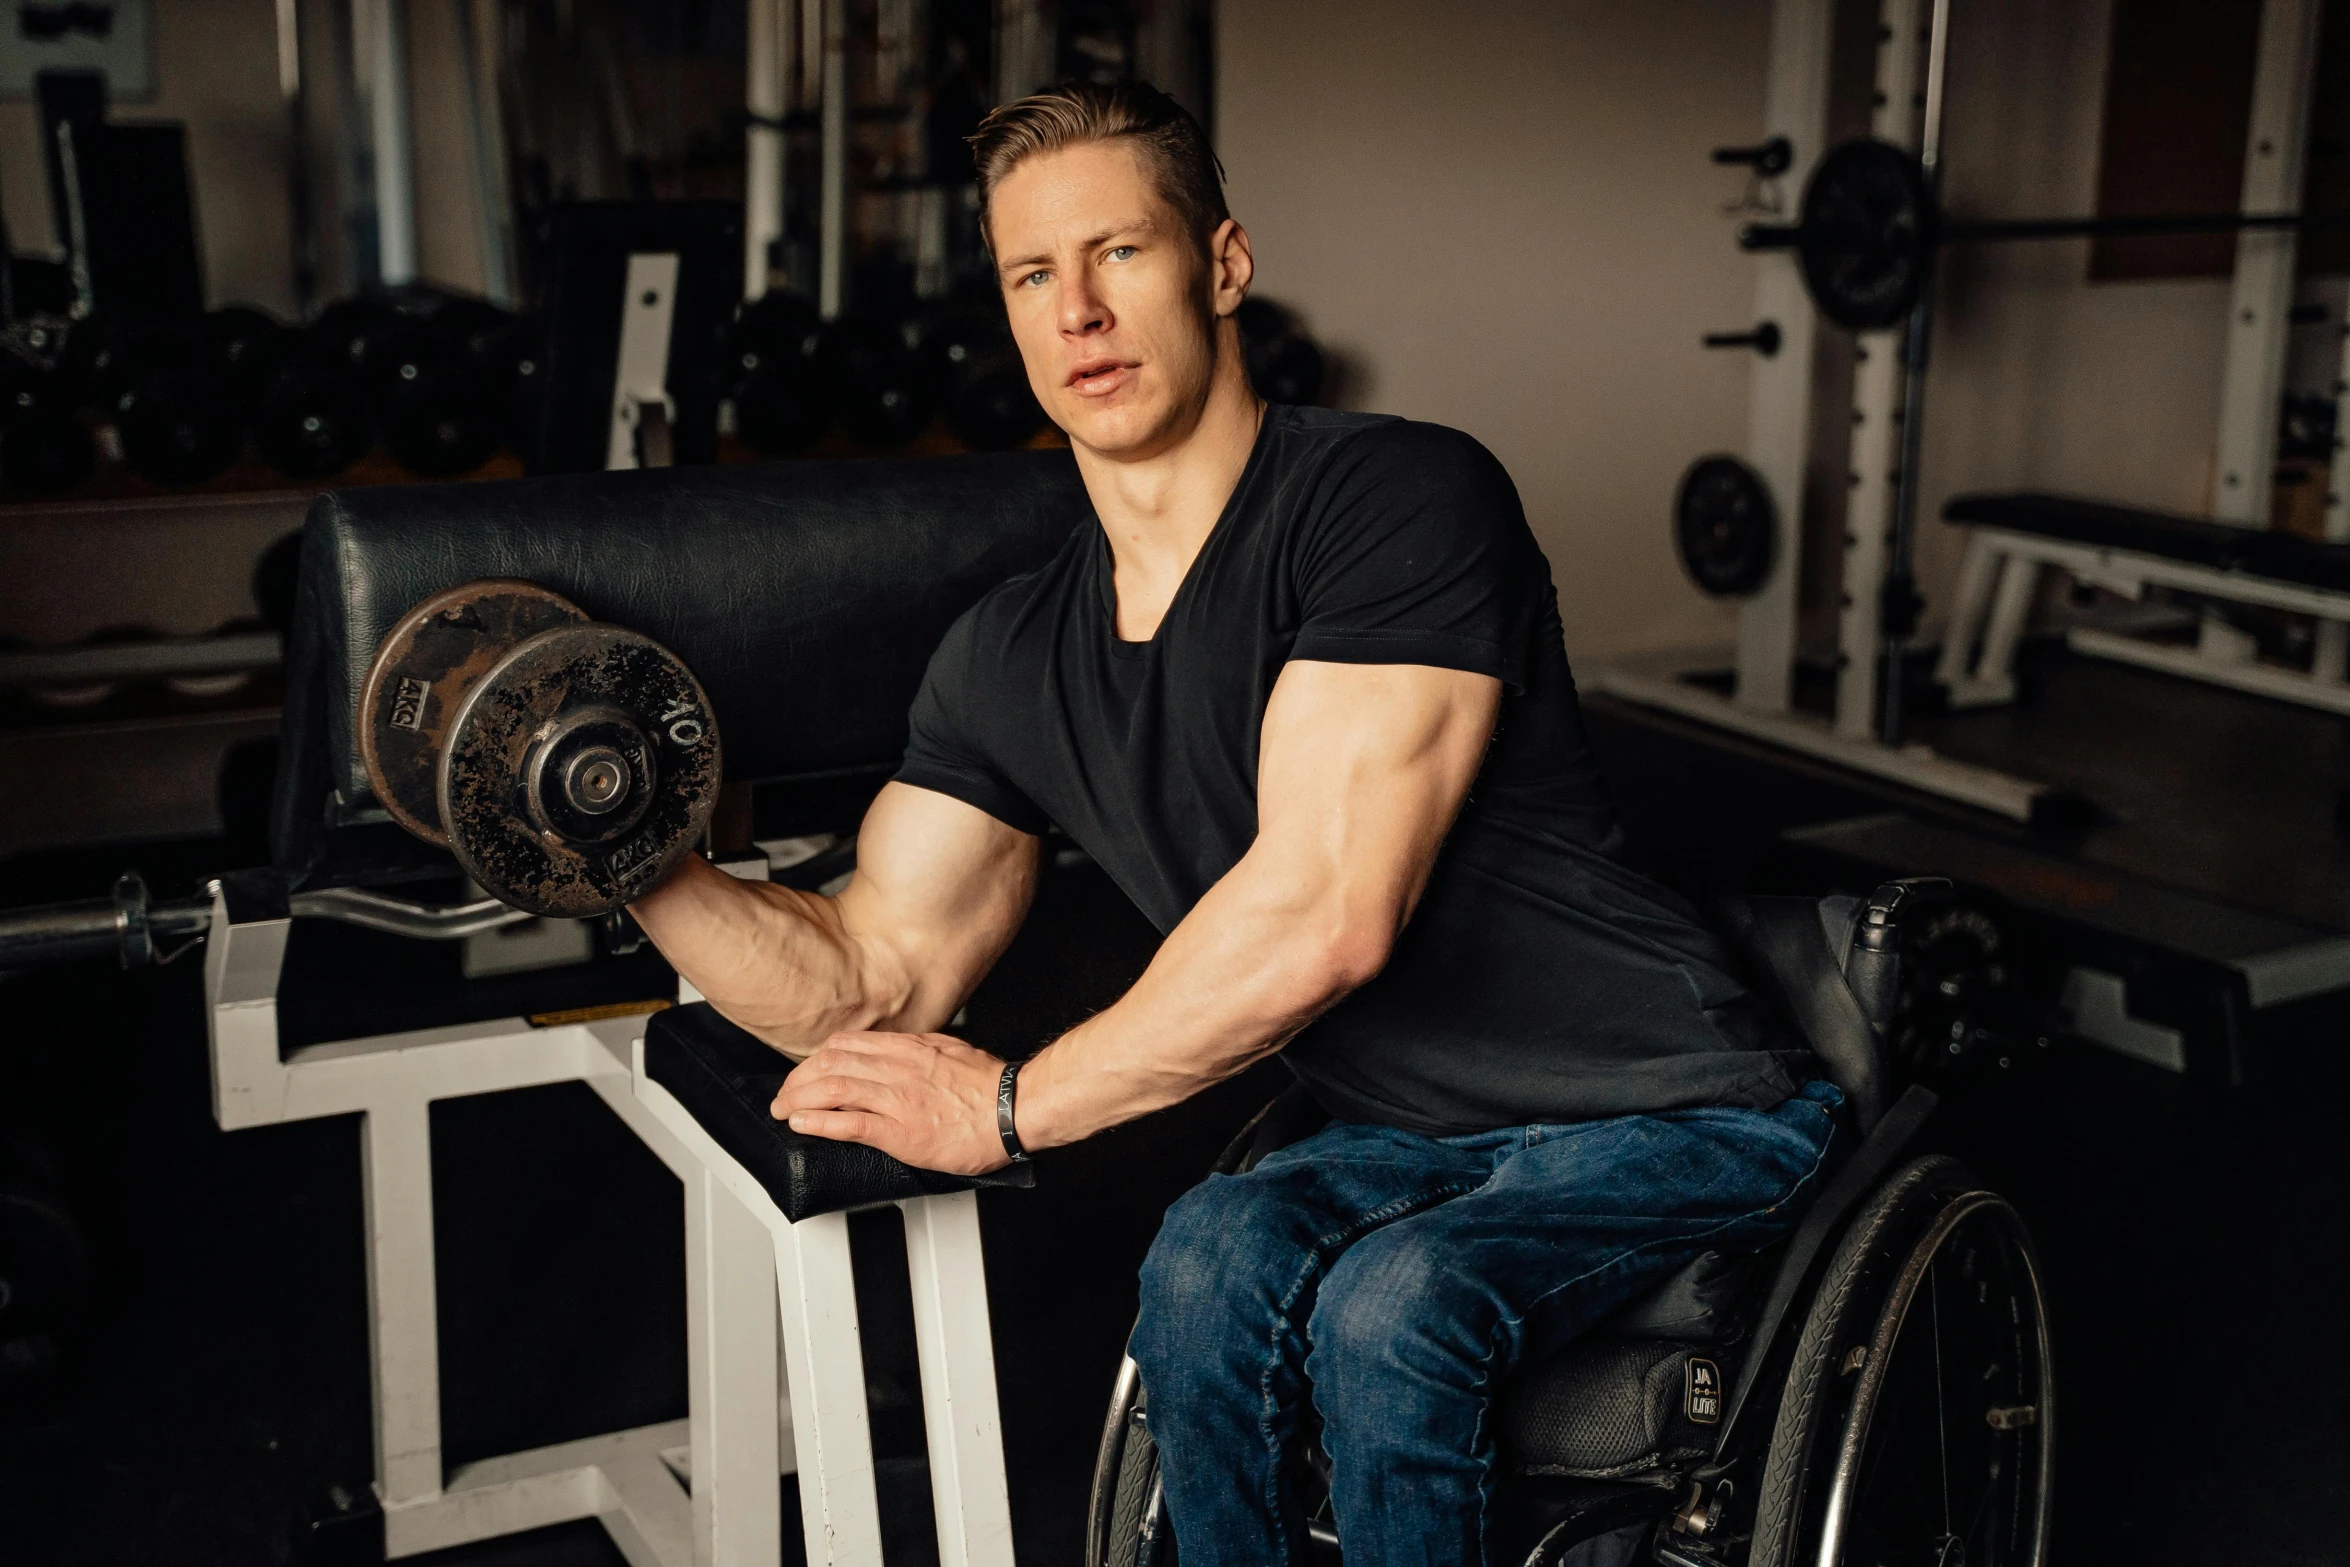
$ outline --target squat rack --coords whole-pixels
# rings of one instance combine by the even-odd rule
[[[2061,818],[2076,802],[2036,782],[1954,760],[1901,737],[1899,663],[1914,608],[1909,576],[1932,292],[1930,277],[1906,323],[1857,334],[1833,717],[1823,722],[1793,705],[1803,480],[1813,429],[1812,363],[1819,316],[1793,254],[1759,254],[1754,318],[1766,326],[1722,341],[1753,342],[1770,329],[1782,350],[1756,358],[1745,456],[1782,519],[1782,535],[1764,580],[1740,605],[1730,690],[1691,680],[1721,668],[1720,654],[1631,661],[1597,670],[1593,684],[1621,697],[2026,823]],[[2268,525],[2298,243],[2294,225],[2281,221],[2240,227],[2217,434],[2216,521],[2254,529]],[[2321,7],[2317,0],[2263,0],[2241,210],[2297,216],[2301,196]],[[1939,172],[1950,0],[1881,0],[1873,137],[1914,151],[1929,181]],[[1786,144],[1788,166],[1808,169],[1824,153],[1833,0],[1780,0],[1775,6],[1763,135]],[[2243,689],[2269,690],[2250,679],[2253,639],[2213,612],[2204,613],[2192,655],[2171,655],[2159,666]],[[2336,443],[2326,512],[2325,537],[2350,541],[2350,454]],[[2350,650],[2350,626],[2321,620],[2314,668],[2339,673]],[[1961,682],[1952,691],[1959,706],[2000,698]],[[2028,602],[2003,605],[2018,630]],[[2345,338],[2341,383],[2350,383],[2350,337]],[[2083,649],[2153,663],[2103,645]]]

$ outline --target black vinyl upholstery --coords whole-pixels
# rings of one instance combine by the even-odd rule
[[[993,585],[1042,563],[1091,512],[1072,461],[1065,450],[905,461],[808,462],[596,474],[489,483],[384,486],[325,494],[312,507],[303,536],[272,827],[273,859],[297,883],[319,880],[330,828],[370,820],[373,803],[355,745],[354,707],[370,659],[388,626],[429,593],[479,578],[517,576],[566,595],[591,615],[655,637],[691,666],[714,702],[730,779],[793,777],[893,765],[903,748],[906,713],[930,654],[954,618]]]
[[[1968,495],[1954,498],[1944,505],[1944,519],[1955,524],[1988,526],[2085,545],[2160,556],[2219,570],[2233,570],[2338,592],[2350,592],[2350,543],[2322,541],[2264,528],[2253,528],[2054,495],[2024,493]]]
[[[965,1178],[912,1168],[872,1148],[802,1135],[770,1116],[769,1107],[792,1063],[721,1016],[705,1002],[659,1012],[649,1020],[645,1040],[645,1073],[671,1093],[722,1148],[764,1186],[786,1217],[795,1223],[814,1215],[983,1186],[1032,1186],[1034,1167],[1023,1162],[983,1177]]]

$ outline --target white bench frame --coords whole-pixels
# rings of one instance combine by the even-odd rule
[[[224,1131],[339,1114],[360,1113],[376,1467],[387,1557],[395,1558],[594,1516],[634,1567],[773,1567],[782,1552],[778,1476],[798,1472],[808,1562],[836,1567],[881,1567],[880,1527],[846,1214],[788,1222],[765,1191],[643,1068],[643,1016],[539,1029],[518,1018],[340,1040],[280,1054],[276,1007],[291,918],[236,919],[217,883],[204,962],[215,1118]],[[434,1100],[568,1081],[585,1082],[685,1185],[689,1418],[443,1468],[429,1114]],[[976,1194],[965,1192],[903,1201],[940,1559],[944,1567],[1011,1567],[1013,1555]]]
[[[1985,525],[1973,525],[1936,674],[1958,708],[2006,703],[2015,696],[2015,655],[2044,567],[2062,569],[2078,580],[2138,601],[2149,587],[2175,588],[2234,602],[2316,616],[2321,626],[2350,624],[2350,594],[2128,550],[2072,542]],[[2197,646],[2178,646],[2090,628],[2073,628],[2066,639],[2075,651],[2350,715],[2350,682],[2345,681],[2338,638],[2319,637],[2312,669],[2304,671],[2257,661],[2247,638],[2231,657],[2218,654],[2208,636]]]

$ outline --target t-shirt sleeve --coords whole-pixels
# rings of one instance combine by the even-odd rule
[[[990,709],[978,704],[1001,700],[1006,687],[974,667],[974,651],[984,643],[976,623],[985,603],[958,619],[932,657],[909,715],[909,739],[896,781],[957,798],[1020,831],[1041,836],[1049,827],[1049,818],[1009,779],[991,758],[984,738]]]
[[[1295,560],[1300,622],[1290,658],[1345,663],[1417,663],[1487,674],[1522,688],[1526,674],[1525,605],[1547,585],[1520,579],[1548,571],[1529,534],[1515,488],[1496,459],[1467,435],[1437,426],[1402,422],[1368,429],[1335,455],[1310,501]]]

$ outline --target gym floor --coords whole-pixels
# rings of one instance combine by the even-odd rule
[[[12,1028],[0,1041],[1,1123],[36,1123],[57,1139],[102,1260],[98,1312],[62,1358],[0,1367],[0,1557],[26,1564],[279,1562],[306,1496],[371,1474],[357,1129],[351,1118],[221,1134],[210,1124],[199,973],[188,964],[131,977],[96,966],[0,982]],[[2051,1277],[2063,1398],[2058,1540],[2064,1558],[2296,1566],[2336,1561],[2350,1460],[2350,1384],[2334,1323],[2349,1277],[2335,1219],[2350,1191],[2332,1108],[2350,1088],[2350,1009],[2338,998],[2263,1013],[2246,1087],[2219,1090],[2081,1046],[1951,1104],[1935,1135],[2014,1196],[2034,1227]],[[442,1103],[435,1111],[444,1416],[450,1462],[683,1414],[682,1224],[676,1183],[583,1088],[572,1085]],[[982,1198],[1018,1553],[1027,1562],[1075,1562],[1102,1401],[1133,1306],[1133,1272],[1159,1213],[1280,1077],[1271,1066],[1170,1113],[1040,1159],[1038,1189]],[[2229,775],[2224,802],[2181,791],[2168,817],[2134,802],[2128,769],[2097,780],[2113,817],[2078,852],[2299,899],[2342,891],[2341,840],[2285,816],[2305,792],[2346,782],[2344,725],[2286,712],[2301,728],[2253,752],[2210,737],[2280,722],[2278,706],[2126,671],[2053,667],[2030,707],[1934,721],[1945,749],[2067,782],[2067,746],[2101,750],[2124,723],[2135,772],[2172,778]],[[1596,698],[1590,715],[1638,844],[1663,873],[1702,894],[1767,876],[1780,830],[1885,808],[1888,797],[1861,783]],[[463,982],[453,951],[310,923],[298,927],[284,1014],[291,1038],[395,1027],[662,993],[669,976],[649,955],[551,974]],[[1022,1051],[1114,996],[1149,957],[1154,934],[1098,872],[1081,864],[1049,875],[1035,917],[971,1008],[971,1035],[993,1049]],[[905,1288],[891,1215],[858,1221],[868,1362],[894,1562],[930,1561]],[[168,895],[220,867],[221,843],[191,841],[9,863],[12,898],[89,895],[131,859]],[[426,1559],[552,1567],[622,1560],[592,1523]],[[2244,756],[2309,756],[2308,769],[2255,769]]]

